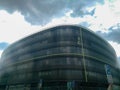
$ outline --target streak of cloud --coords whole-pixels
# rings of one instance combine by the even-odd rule
[[[109,32],[105,33],[100,32],[102,31],[97,31],[98,34],[103,37],[110,41],[116,42],[116,43],[120,44],[120,24],[118,22],[118,24],[109,28]]]
[[[20,12],[29,23],[34,24],[45,24],[49,22],[54,18],[56,18],[60,17],[65,16],[65,14],[71,10],[74,11],[71,13],[71,17],[81,17],[87,14],[92,15],[93,15],[95,10],[94,6],[97,4],[103,4],[104,2],[104,0],[94,0],[90,2],[89,0],[34,0],[36,1],[32,0],[0,0],[0,7],[1,11],[2,9],[6,10],[10,13],[12,13],[16,11]],[[88,10],[88,8],[91,8],[91,10]]]

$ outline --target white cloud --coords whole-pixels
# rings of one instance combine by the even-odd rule
[[[0,58],[1,56],[1,55],[3,51],[4,50],[0,50]]]
[[[120,44],[119,44],[115,42],[110,41],[108,42],[112,45],[116,52],[118,58],[119,56],[120,58]]]
[[[120,7],[119,2],[120,4],[120,0],[113,0],[111,1],[109,0],[105,2],[109,3],[108,4],[111,10],[115,15],[116,13],[116,17],[119,17],[120,19],[120,8],[119,10]]]
[[[20,39],[28,35],[38,31],[40,30],[41,26],[35,26],[35,25],[33,26],[24,20],[24,17],[18,12],[16,12],[12,14],[7,13],[7,12],[2,10],[1,12],[0,10],[0,41],[2,42],[6,42],[11,43],[18,40],[19,39]]]
[[[115,42],[110,41],[108,42],[112,45],[116,52],[117,56],[117,63],[120,69],[120,44],[119,44]]]
[[[93,18],[89,23],[92,25],[88,28],[90,28],[96,31],[101,30],[103,32],[108,32],[108,29],[112,26],[117,25],[115,24],[120,23],[119,19],[120,21],[120,8],[119,10],[120,4],[119,6],[120,0],[114,0],[116,1],[112,0],[115,2],[110,2],[110,0],[105,0],[105,4],[101,5],[97,5],[96,7],[94,16],[91,18]]]

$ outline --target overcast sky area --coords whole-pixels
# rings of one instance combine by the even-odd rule
[[[115,50],[119,61],[120,57],[120,4],[120,0],[0,0],[0,56],[4,49],[12,43],[20,39],[39,31],[46,27],[54,25],[65,24],[74,24],[81,25],[90,29],[101,36],[106,40],[113,46]]]

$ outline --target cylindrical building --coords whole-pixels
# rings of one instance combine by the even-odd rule
[[[89,30],[83,27],[74,25],[60,25],[62,26],[58,26],[50,28],[32,35],[25,38],[14,43],[7,48],[3,53],[1,58],[0,79],[0,90],[40,90],[41,87],[42,89],[43,90],[68,90],[72,87],[72,90],[107,90],[107,88],[110,82],[114,85],[113,87],[117,89],[120,88],[120,71],[117,66],[116,57],[115,51],[114,50],[107,42],[97,35]],[[111,77],[111,82],[109,79],[109,74]]]

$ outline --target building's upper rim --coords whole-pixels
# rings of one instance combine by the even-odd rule
[[[60,24],[62,25],[57,25],[46,27],[39,31],[33,34],[23,38],[13,43],[6,48],[3,52],[3,53],[8,49],[10,48],[17,43],[19,43],[25,40],[25,39],[29,39],[28,38],[33,36],[37,34],[38,33],[42,33],[47,31],[48,30],[52,30],[52,28],[61,27],[65,26],[70,27],[68,26],[73,27],[83,28],[83,30],[86,30],[90,32],[96,36],[101,39],[108,45],[112,48],[114,52],[115,52],[113,48],[107,41],[97,34],[91,30],[83,26],[75,24]]]

